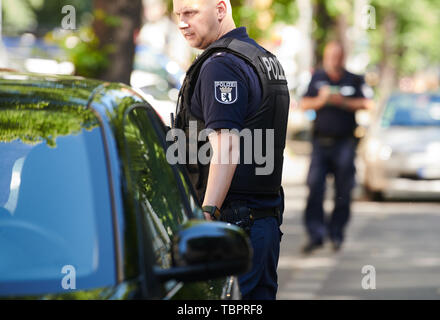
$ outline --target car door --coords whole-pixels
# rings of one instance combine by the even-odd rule
[[[194,215],[194,219],[205,219],[195,192],[191,184],[184,165],[178,163],[172,166],[174,171],[175,170],[178,183],[182,185],[181,189],[183,194],[183,199],[188,200],[189,208],[189,212]],[[221,292],[213,293],[203,293],[205,297],[199,297],[198,299],[241,299],[241,294],[239,288],[237,276],[229,276],[224,278],[209,282],[209,290],[213,291],[221,288]],[[150,119],[154,125],[159,138],[163,144],[165,151],[172,142],[166,141],[167,128],[153,109],[149,107],[148,112]],[[201,284],[200,283],[194,284],[186,284],[183,291],[182,290],[176,294],[175,298],[184,299],[188,296],[193,295],[192,291],[194,291],[198,294],[202,293],[205,288],[200,288]]]
[[[144,230],[151,242],[152,252],[145,252],[146,255],[153,255],[154,268],[166,269],[172,267],[172,260],[171,249],[173,240],[183,224],[190,219],[203,219],[203,215],[195,199],[191,194],[190,186],[185,181],[184,173],[175,166],[171,166],[166,158],[166,144],[162,124],[153,109],[147,105],[139,105],[131,108],[125,113],[123,127],[127,156],[128,166],[130,171],[128,180],[131,186],[143,220]],[[184,283],[172,280],[160,284],[160,298],[167,299],[218,299],[231,297],[233,278],[229,277],[202,282]]]

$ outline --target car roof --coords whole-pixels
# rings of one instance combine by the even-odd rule
[[[78,101],[81,100],[87,101],[94,89],[103,83],[102,81],[83,78],[82,77],[58,75],[47,75],[39,74],[2,71],[0,74],[0,84],[3,88],[2,91],[9,89],[16,94],[30,94],[37,93],[42,91],[46,92],[51,89],[61,89],[68,90],[71,95],[70,97]]]
[[[8,96],[15,99],[43,99],[54,105],[64,106],[67,102],[70,105],[86,106],[91,108],[103,116],[109,115],[107,111],[113,111],[120,104],[113,102],[127,96],[138,102],[145,102],[142,93],[122,83],[108,82],[76,76],[35,74],[5,71],[0,71],[0,98],[8,98]],[[105,102],[101,97],[106,96]]]
[[[398,91],[394,91],[390,96],[390,98],[401,97],[405,96],[409,97],[426,96],[438,96],[440,95],[440,91],[435,91],[417,92],[408,92]]]

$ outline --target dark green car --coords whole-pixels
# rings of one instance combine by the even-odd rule
[[[247,236],[241,229],[224,223],[203,221],[203,216],[183,168],[169,164],[166,158],[167,143],[165,139],[166,129],[154,110],[138,93],[128,86],[73,77],[43,76],[3,72],[0,76],[0,298],[73,299],[239,299],[240,295],[236,275],[250,269],[251,249]]]

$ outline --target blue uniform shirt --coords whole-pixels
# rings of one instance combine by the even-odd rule
[[[352,136],[355,128],[356,128],[355,113],[341,109],[337,106],[326,105],[326,106],[320,109],[316,113],[316,117],[314,125],[314,135],[336,137],[343,137]],[[320,88],[325,85],[332,86],[338,90],[340,94],[346,97],[357,98],[364,98],[364,81],[362,76],[356,75],[344,70],[341,79],[336,82],[332,81],[325,72],[324,70],[318,70],[313,75],[307,91],[304,96],[307,97],[317,97]]]
[[[258,76],[251,65],[242,59],[230,53],[223,52],[219,52],[206,60],[202,66],[191,101],[191,111],[193,115],[204,120],[206,128],[215,129],[236,129],[240,131],[244,128],[245,120],[256,113],[261,104],[262,92]],[[282,202],[281,196],[266,195],[251,195],[232,193],[228,192],[224,203],[234,200],[246,200],[251,208],[260,208],[279,207]],[[231,37],[257,46],[260,50],[265,51],[265,49],[258,45],[253,39],[249,38],[245,27],[241,27],[233,30],[222,37]],[[232,88],[231,92],[223,92],[219,89],[225,82],[227,87]]]

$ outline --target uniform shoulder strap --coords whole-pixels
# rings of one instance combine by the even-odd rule
[[[214,52],[218,51],[229,52],[243,59],[253,66],[260,80],[263,90],[268,85],[274,84],[275,85],[285,85],[287,83],[284,71],[281,65],[275,55],[265,49],[262,50],[251,43],[232,38],[226,38],[212,44],[212,47],[208,47],[206,51],[207,56],[211,56]]]
[[[229,52],[241,58],[249,63],[254,69],[259,79],[264,98],[269,91],[269,85],[275,84],[276,85],[282,84],[283,85],[287,83],[285,79],[284,71],[274,55],[267,50],[263,51],[258,48],[254,45],[234,38],[227,37],[216,41],[206,48],[195,60],[187,72],[183,86],[181,86],[187,90],[184,90],[184,99],[188,104],[190,100],[203,63],[216,52]]]
[[[226,37],[219,40],[210,45],[203,53],[198,56],[192,65],[189,69],[187,73],[190,74],[197,74],[200,68],[204,61],[217,52],[228,52],[240,57],[256,67],[261,63],[260,56],[265,54],[255,46],[249,43],[234,38],[230,38]],[[269,51],[267,55],[273,56]]]
[[[256,47],[246,43],[232,38],[227,37],[216,41],[207,48],[198,56],[196,58],[186,73],[185,81],[182,85],[183,99],[186,103],[190,102],[199,74],[204,62],[210,57],[217,52],[228,52],[232,53],[253,64],[252,58],[247,57],[250,55],[255,56]],[[261,82],[261,77],[258,73],[258,70],[256,70],[258,75]]]

